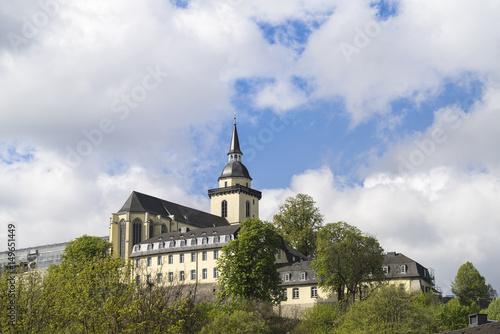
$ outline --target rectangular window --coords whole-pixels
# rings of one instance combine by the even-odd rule
[[[311,298],[316,298],[318,297],[317,292],[317,287],[311,287]]]
[[[218,278],[218,270],[219,269],[215,268],[213,270],[213,278]]]
[[[158,256],[157,259],[157,265],[162,265],[162,256]]]
[[[179,261],[180,263],[184,263],[184,254],[180,254],[179,257]]]
[[[287,288],[285,288],[283,289],[283,293],[284,301],[288,300],[287,299]]]
[[[147,259],[147,265],[148,267],[152,266],[152,259],[153,258],[149,257]]]
[[[207,269],[205,268],[203,268],[202,271],[202,279],[207,279],[208,277]]]
[[[174,273],[172,272],[168,272],[168,280],[169,282],[173,282],[174,278]]]
[[[185,275],[184,271],[180,271],[179,274],[179,279],[180,281],[184,281],[185,279]]]
[[[160,273],[158,274],[157,275],[157,279],[156,277],[157,284],[161,284],[162,282],[162,274]]]
[[[169,264],[173,264],[173,255],[169,255],[168,258],[168,262]]]
[[[195,262],[196,260],[196,254],[197,253],[193,252],[191,254],[191,262]]]
[[[149,273],[147,276],[147,281],[146,279],[147,283],[151,283],[151,276]]]
[[[282,257],[281,250],[278,250],[278,252],[277,256],[278,260],[281,260]]]
[[[299,288],[293,288],[293,297],[291,298],[295,299],[299,299]]]
[[[191,280],[196,280],[196,270],[191,270]]]
[[[136,263],[136,267],[139,268],[140,266],[140,259],[136,259],[135,261]]]
[[[219,251],[218,250],[214,250],[213,253],[213,259],[218,259],[219,255]]]
[[[207,251],[203,251],[202,254],[202,260],[205,261],[207,260]]]

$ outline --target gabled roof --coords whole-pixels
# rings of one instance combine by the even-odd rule
[[[150,214],[159,215],[166,217],[173,216],[176,221],[180,222],[200,228],[218,226],[224,226],[229,225],[228,221],[224,218],[195,209],[171,202],[151,196],[134,191],[133,191],[122,207],[117,213],[119,214],[127,212],[149,212]]]
[[[428,270],[417,262],[411,259],[403,254],[394,252],[388,252],[384,258],[383,264],[388,267],[389,271],[385,276],[389,278],[406,277],[420,277],[426,279],[430,279],[429,272]],[[406,265],[406,273],[401,273],[399,269],[402,264]]]
[[[483,324],[478,326],[461,329],[442,333],[440,334],[465,334],[469,333],[486,334],[500,333],[500,322],[489,322],[491,323]]]

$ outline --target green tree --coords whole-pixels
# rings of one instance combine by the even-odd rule
[[[389,334],[412,333],[436,333],[436,328],[432,325],[435,314],[435,310],[438,306],[438,300],[431,294],[410,294],[397,286],[389,284],[380,286],[366,297],[364,300],[351,304],[348,308],[346,313],[342,315],[337,329],[330,333],[384,333]]]
[[[492,301],[486,310],[486,312],[484,312],[488,315],[488,319],[491,320],[495,320],[500,321],[500,299],[496,299]]]
[[[384,257],[383,250],[376,239],[373,237],[363,235],[359,229],[344,222],[326,224],[318,233],[317,248],[317,257],[312,262],[311,266],[316,272],[319,285],[325,290],[331,292],[335,291],[340,302],[350,298],[354,301],[357,297],[361,298],[363,293],[363,289],[381,281],[385,278],[382,267]],[[344,295],[347,290],[347,296]]]
[[[244,299],[253,299],[273,303],[277,303],[282,298],[282,294],[280,286],[281,280],[276,269],[275,260],[275,255],[279,249],[280,243],[280,239],[271,224],[255,218],[249,218],[240,224],[240,229],[235,240],[232,240],[229,244],[222,248],[223,255],[217,261],[217,267],[220,274],[218,280],[220,291],[218,295],[219,300],[225,300],[231,297],[233,300]]]
[[[436,316],[436,320],[437,327],[439,332],[445,332],[468,327],[468,315],[471,314],[477,313],[481,310],[474,301],[469,305],[462,305],[457,298],[455,298],[440,307],[438,314]]]
[[[66,245],[64,253],[62,257],[63,261],[74,263],[85,261],[89,261],[98,258],[103,258],[109,256],[112,245],[111,243],[99,237],[83,235],[83,236],[71,241]]]
[[[458,298],[461,305],[470,305],[471,302],[477,301],[477,298],[489,298],[489,289],[485,282],[485,279],[473,265],[471,262],[465,262],[459,269],[454,281],[451,284],[451,290]]]
[[[321,334],[334,332],[338,325],[338,322],[341,315],[341,310],[338,304],[333,304],[327,303],[325,304],[317,304],[305,310],[300,325],[292,332],[295,333]]]
[[[273,223],[278,233],[284,238],[285,242],[306,256],[314,256],[316,251],[316,235],[323,222],[323,217],[318,209],[315,205],[315,202],[311,196],[304,194],[298,194],[294,197],[288,197],[283,205],[279,206],[279,212],[273,218]]]
[[[202,329],[200,333],[203,334],[247,334],[261,334],[269,332],[264,321],[260,319],[251,311],[239,310],[234,310],[233,312],[229,313],[219,309],[213,316],[213,320]]]

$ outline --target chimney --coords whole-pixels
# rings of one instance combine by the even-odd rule
[[[480,314],[479,313],[475,314],[469,315],[469,327],[474,327],[488,323],[487,315],[485,314]]]

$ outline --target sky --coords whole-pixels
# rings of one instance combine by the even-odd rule
[[[217,180],[226,162],[234,114],[236,118],[243,159],[253,179],[252,187],[261,190],[260,217],[270,221],[286,198],[299,193],[311,194],[327,222],[344,221],[377,238],[384,250],[402,253],[436,272],[436,284],[447,294],[460,266],[469,260],[495,289],[500,290],[499,248],[500,232],[500,65],[500,5],[499,1],[317,0],[230,0],[72,1],[62,0],[16,1],[0,0],[0,189],[0,244],[6,245],[8,224],[15,223],[17,248],[69,241],[84,234],[107,236],[111,213],[118,211],[133,190],[209,212],[208,189],[217,188]]]

